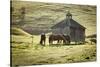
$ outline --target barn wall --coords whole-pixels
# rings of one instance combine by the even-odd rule
[[[71,41],[82,42],[86,41],[85,40],[85,30],[83,30],[80,28],[70,28],[71,33],[70,31],[70,33]]]
[[[82,35],[80,30],[78,29],[76,29],[75,33],[76,33],[75,37],[75,41],[78,42],[81,40],[81,35]]]
[[[70,35],[70,27],[65,27],[62,31],[63,34],[71,36]]]
[[[70,27],[64,27],[66,28],[61,28],[53,29],[52,33],[55,34],[59,34],[70,35]]]
[[[62,30],[64,29],[60,28],[56,28],[58,29],[53,29],[52,33],[55,34],[59,34],[57,35],[62,34]]]
[[[76,36],[75,38],[76,32],[75,34],[76,29],[72,27],[70,29],[70,37],[71,41],[75,41],[76,39],[75,40]]]
[[[85,41],[85,30],[82,30],[81,28],[80,32],[81,30],[80,35],[80,41]]]

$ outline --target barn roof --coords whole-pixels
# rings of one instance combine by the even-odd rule
[[[59,22],[55,25],[51,27],[52,29],[61,28],[66,28],[64,27],[69,26],[67,22],[69,22],[65,20],[67,19],[65,19]],[[73,27],[87,29],[85,27],[79,24],[79,23],[72,19],[70,19],[70,26]]]

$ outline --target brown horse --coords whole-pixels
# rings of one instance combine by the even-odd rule
[[[45,45],[46,37],[46,36],[43,32],[41,35],[40,44],[44,46]]]
[[[53,41],[57,41],[58,44],[60,42],[63,41],[63,44],[70,44],[70,37],[67,35],[53,35],[53,34],[49,36],[49,44],[53,44]]]

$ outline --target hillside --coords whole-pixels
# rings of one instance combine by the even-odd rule
[[[98,36],[96,34],[92,34],[92,35],[87,36],[87,38],[96,38]]]
[[[12,5],[14,8],[14,12],[17,16],[19,13],[19,11],[21,7],[25,7],[26,11],[25,17],[25,21],[23,25],[20,27],[32,34],[36,34],[32,31],[36,30],[39,31],[42,29],[43,31],[47,31],[50,30],[51,27],[56,24],[60,21],[64,19],[65,18],[67,17],[65,16],[68,10],[70,10],[70,12],[71,12],[73,16],[72,18],[76,21],[78,22],[85,27],[86,27],[86,35],[94,34],[96,31],[96,6],[84,5],[85,6],[81,5],[67,4],[50,3],[35,2],[27,1],[28,2],[24,1],[14,1],[13,0]],[[19,19],[16,19],[16,21],[17,23]],[[21,24],[16,24],[19,25]]]
[[[30,34],[19,28],[14,27],[12,28],[11,29],[11,35],[15,35],[22,36],[32,36]]]

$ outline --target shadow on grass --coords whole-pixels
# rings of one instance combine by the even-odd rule
[[[53,47],[54,45],[56,47],[67,46],[79,45],[86,45],[84,44],[50,44],[49,46]]]

